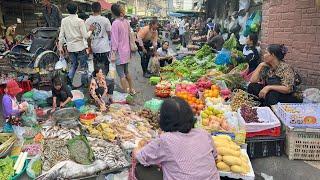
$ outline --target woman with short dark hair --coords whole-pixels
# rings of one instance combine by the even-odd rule
[[[270,44],[267,48],[263,58],[264,62],[260,63],[256,69],[253,73],[251,79],[251,83],[248,87],[248,92],[255,95],[259,97],[264,106],[269,106],[279,103],[277,102],[286,103],[297,103],[302,102],[299,93],[297,93],[297,87],[300,83],[298,76],[294,71],[288,64],[284,62],[284,58],[288,50],[284,45],[274,44]]]
[[[164,100],[160,110],[160,128],[165,132],[157,138],[153,140],[141,149],[135,149],[134,154],[138,162],[144,166],[161,165],[162,173],[151,168],[145,168],[139,165],[137,166],[136,175],[138,180],[149,179],[162,179],[162,175],[164,180],[173,179],[187,179],[216,180],[220,179],[215,163],[215,158],[217,158],[217,152],[213,144],[211,136],[205,130],[193,128],[196,121],[191,108],[186,101],[177,97]],[[146,174],[151,172],[155,172],[152,175],[147,177]]]

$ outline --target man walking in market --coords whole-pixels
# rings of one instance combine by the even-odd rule
[[[95,31],[93,32],[91,37],[89,40],[89,46],[92,50],[94,59],[93,58],[94,65],[94,69],[102,69],[104,74],[107,75],[109,70],[109,62],[108,58],[110,50],[110,43],[109,39],[111,30],[111,24],[108,18],[101,16],[101,6],[99,2],[93,2],[92,7],[93,15],[89,17],[86,21],[86,26],[88,30],[92,24],[95,28]]]
[[[44,8],[43,9],[42,13],[46,24],[44,25],[47,27],[60,27],[61,22],[62,18],[62,16],[61,12],[57,6],[51,3],[51,0],[42,0],[42,4]]]
[[[88,55],[86,51],[87,47],[84,40],[87,40],[91,35],[94,29],[94,26],[90,26],[88,32],[84,21],[78,17],[77,13],[78,9],[77,5],[72,2],[67,5],[67,9],[70,15],[61,21],[61,25],[59,37],[59,49],[60,55],[64,55],[64,45],[66,44],[67,49],[72,65],[68,75],[70,84],[72,82],[80,61],[80,70],[86,74],[88,69],[88,65],[87,63],[88,59]]]

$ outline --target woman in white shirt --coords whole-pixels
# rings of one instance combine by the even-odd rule
[[[162,43],[162,47],[158,48],[157,53],[157,54],[159,57],[159,61],[160,67],[163,67],[167,64],[165,63],[170,64],[171,64],[173,60],[174,59],[172,55],[170,55],[169,50],[169,42],[167,41],[165,41]]]

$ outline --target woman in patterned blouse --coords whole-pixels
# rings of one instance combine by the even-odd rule
[[[140,145],[133,153],[137,160],[142,165],[137,165],[136,170],[136,178],[140,180],[149,179],[156,180],[160,179],[169,180],[173,180],[177,179],[182,180],[218,180],[220,179],[218,171],[216,167],[215,160],[217,157],[217,152],[210,135],[204,130],[193,127],[196,121],[191,108],[185,100],[175,97],[173,98],[164,100],[164,101],[160,110],[160,127],[163,132],[160,136],[147,144]],[[158,171],[156,167],[149,167],[153,165],[161,165],[162,172]]]
[[[276,104],[279,102],[284,103],[297,103],[302,101],[296,96],[296,92],[298,83],[297,76],[292,68],[283,60],[287,52],[287,49],[284,45],[272,44],[269,45],[263,58],[264,62],[260,63],[259,65],[253,73],[251,79],[251,83],[248,88],[248,92],[255,95],[259,97],[264,106],[268,106]]]
[[[105,111],[106,109],[106,103],[107,105],[110,101],[109,93],[110,94],[112,94],[113,88],[111,87],[108,88],[102,69],[95,69],[93,73],[92,74],[93,77],[91,81],[89,89],[90,93],[90,95],[95,101],[99,106],[101,111]]]

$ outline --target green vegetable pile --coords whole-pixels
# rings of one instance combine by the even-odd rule
[[[0,179],[2,180],[6,180],[11,178],[14,174],[14,168],[13,170],[14,163],[13,159],[9,158],[11,157],[7,157],[3,159],[0,159]]]
[[[214,63],[215,56],[212,52],[211,47],[207,45],[205,45],[199,50],[198,50],[194,57],[190,56],[185,57],[182,61],[175,61],[171,64],[162,68],[161,67],[162,74],[161,72],[162,78],[167,80],[172,81],[176,80],[180,78],[194,82],[198,80],[201,76],[205,75],[207,70],[210,69],[214,68],[216,66]]]
[[[38,160],[34,161],[31,167],[31,168],[33,171],[36,177],[37,176],[41,174],[42,166],[42,162],[39,158]]]
[[[230,50],[230,51],[237,48],[238,44],[237,40],[234,34],[232,34],[230,38],[224,43],[223,48]]]

